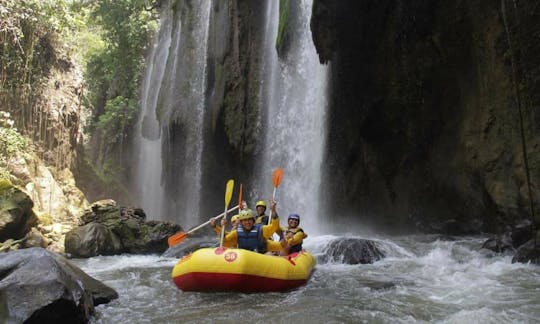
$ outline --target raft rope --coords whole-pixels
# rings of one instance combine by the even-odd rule
[[[514,58],[514,48],[512,44],[506,13],[506,0],[501,0],[501,6],[502,16],[510,52],[510,59],[512,74],[512,82],[514,87],[516,104],[519,112],[519,118],[521,142],[524,163],[525,169],[527,186],[528,190],[530,214],[532,222],[531,225],[532,234],[534,238],[534,245],[537,246],[537,239],[535,220],[534,203],[532,197],[532,190],[531,181],[526,142],[523,119],[523,116],[521,104],[521,96],[517,82],[517,75]],[[516,4],[514,1],[514,12],[516,9]]]

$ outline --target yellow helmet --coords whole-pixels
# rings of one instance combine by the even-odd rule
[[[262,206],[266,208],[267,206],[265,201],[263,200],[261,200],[256,203],[256,207]]]
[[[239,219],[239,215],[235,215],[231,217],[231,222],[234,222],[238,220]]]
[[[254,215],[253,211],[250,209],[244,209],[239,213],[239,217],[238,220],[240,220],[240,221],[249,219],[253,218],[253,219],[255,218]]]

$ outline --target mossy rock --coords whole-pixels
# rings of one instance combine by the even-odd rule
[[[37,214],[38,222],[41,224],[46,226],[51,225],[54,223],[52,216],[48,213],[40,213],[42,214]]]
[[[0,192],[4,191],[5,190],[9,189],[13,187],[13,185],[10,180],[1,178],[3,179],[0,179]]]

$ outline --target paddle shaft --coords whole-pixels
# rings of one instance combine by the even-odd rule
[[[226,218],[228,206],[231,200],[234,187],[234,181],[235,180],[231,179],[227,181],[225,195],[225,202],[224,212],[223,214]],[[221,226],[220,245],[221,248],[223,246],[223,242],[225,230],[225,226]]]
[[[221,224],[220,223],[221,227],[220,242],[220,247],[224,246],[223,245],[224,236],[225,230],[225,226]],[[224,215],[226,215],[227,211],[227,207],[226,205]]]
[[[190,234],[199,229],[207,225],[211,222],[212,219],[217,219],[226,215],[226,213],[233,211],[239,208],[239,206],[236,206],[232,208],[223,213],[220,214],[216,216],[204,223],[188,231],[187,233]]]
[[[267,225],[269,225],[271,221],[272,215],[273,217],[272,213],[272,209],[270,209],[270,214],[268,218]],[[275,199],[276,191],[277,187],[274,187],[272,198],[273,201],[275,201]]]

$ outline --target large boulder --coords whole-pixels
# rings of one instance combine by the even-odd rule
[[[534,234],[532,225],[530,220],[524,220],[509,228],[503,233],[495,236],[489,239],[483,244],[482,248],[488,249],[495,252],[499,253],[510,252],[514,252],[521,246],[527,242],[534,238]]]
[[[522,263],[526,263],[530,262],[535,264],[540,265],[540,237],[537,236],[536,243],[534,239],[520,246],[517,250],[512,260],[512,263],[518,262]]]
[[[37,224],[37,218],[32,210],[33,202],[28,195],[5,180],[2,180],[2,184],[0,186],[0,242],[10,239],[21,239],[29,232],[31,228]]]
[[[354,238],[339,238],[329,243],[324,252],[324,254],[321,258],[323,262],[337,262],[347,264],[370,264],[385,257],[385,255],[378,246],[376,242],[369,240]]]
[[[76,228],[67,233],[65,239],[65,248],[66,252],[78,257],[90,257],[98,255],[111,255],[120,254],[123,248],[120,239],[109,228],[102,224],[94,222],[90,223]]]
[[[112,200],[103,200],[94,203],[81,218],[82,226],[74,229],[66,234],[65,243],[65,252],[76,257],[89,257],[99,255],[111,255],[125,253],[135,253],[139,254],[152,253],[163,253],[168,247],[167,238],[182,229],[179,225],[167,222],[147,221],[144,211],[140,208],[120,207]]]
[[[36,323],[49,323],[58,322],[69,323],[87,323],[94,310],[94,306],[102,303],[106,303],[118,297],[116,291],[91,277],[60,255],[41,248],[31,248],[10,252],[0,255],[0,323],[17,323],[21,322]]]

